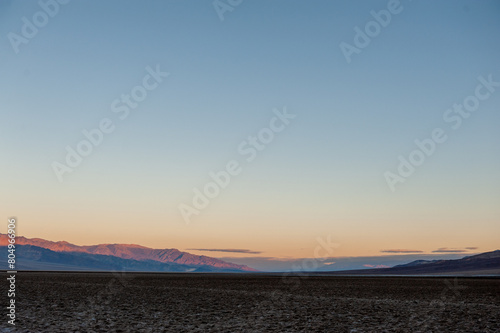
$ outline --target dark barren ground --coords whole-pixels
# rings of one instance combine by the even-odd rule
[[[224,274],[58,273],[18,272],[16,284],[17,324],[15,330],[8,326],[5,307],[0,326],[0,332],[293,332],[297,331],[310,332],[500,332],[500,280],[491,278],[350,277],[326,276],[284,278],[280,275]],[[4,278],[1,293],[6,296],[8,286]],[[3,296],[3,304],[7,304],[7,297]]]

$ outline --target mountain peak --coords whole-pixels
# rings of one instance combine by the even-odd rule
[[[135,244],[103,244],[83,246],[74,245],[65,241],[54,242],[38,238],[26,238],[19,235],[16,239],[16,243],[20,245],[29,245],[50,250],[55,252],[74,253],[84,253],[96,255],[103,255],[138,261],[153,261],[165,264],[177,264],[189,266],[195,269],[205,267],[206,269],[210,268],[217,271],[257,271],[247,266],[230,263],[216,258],[195,255],[175,249],[155,249]],[[0,233],[0,246],[6,246],[8,243],[8,235]]]

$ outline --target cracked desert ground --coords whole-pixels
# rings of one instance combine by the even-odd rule
[[[16,279],[16,327],[8,326],[5,314],[0,327],[0,332],[377,332],[500,332],[500,279],[490,278],[378,277],[292,276],[253,274],[194,274],[106,273],[18,272]],[[6,295],[7,282],[3,286]]]

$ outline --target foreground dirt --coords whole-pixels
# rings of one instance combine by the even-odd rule
[[[500,279],[478,278],[340,277],[322,277],[251,275],[92,273],[40,273],[18,272],[17,277],[16,305],[17,314],[15,330],[7,323],[5,306],[0,328],[2,332],[297,332],[500,332]],[[3,295],[7,295],[7,282],[1,285]],[[3,296],[3,304],[7,304],[7,297]]]

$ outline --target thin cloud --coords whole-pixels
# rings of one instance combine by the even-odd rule
[[[337,260],[334,258],[325,258],[321,260],[323,264],[333,264],[337,262],[332,260]]]
[[[463,253],[468,251],[464,249],[458,249],[444,248],[440,248],[431,252],[436,253]]]
[[[236,253],[255,254],[259,254],[263,252],[259,251],[254,251],[246,249],[186,249],[189,251],[198,251],[213,252],[217,252]]]
[[[389,249],[385,250],[381,250],[380,252],[385,253],[423,253],[423,251],[419,250],[401,249]]]
[[[475,250],[479,248],[477,247],[465,247],[465,249],[470,250]]]

